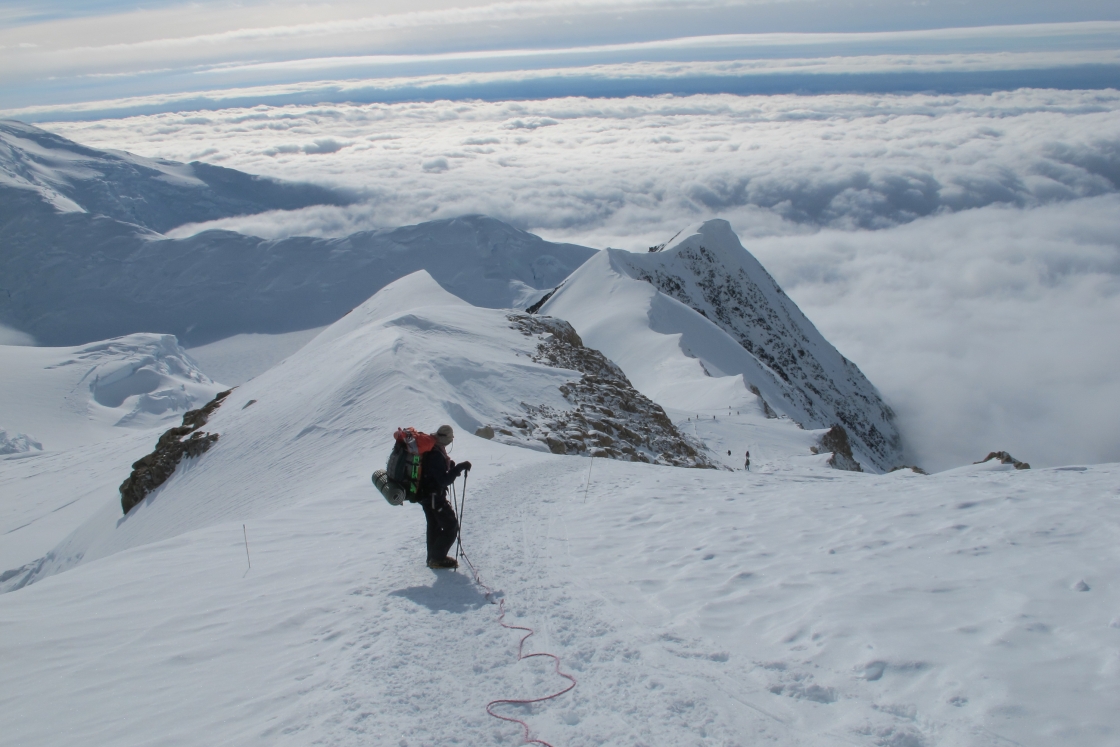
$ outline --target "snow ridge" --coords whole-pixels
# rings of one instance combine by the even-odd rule
[[[878,469],[887,470],[901,464],[902,446],[892,411],[857,366],[840,354],[819,332],[751,254],[741,244],[726,220],[710,220],[667,249],[642,255],[613,251],[616,260],[634,275],[713,321],[778,378],[791,416],[804,427],[818,428],[841,424],[865,456],[873,460]]]
[[[37,441],[32,437],[23,433],[10,433],[6,430],[0,427],[0,455],[27,453],[33,450],[42,451],[42,444]]]
[[[664,407],[692,413],[752,408],[767,418],[780,413],[807,429],[818,430],[840,425],[849,433],[856,460],[873,471],[884,472],[902,463],[901,439],[892,412],[860,370],[830,345],[742,244],[726,221],[714,220],[682,233],[667,249],[658,246],[643,255],[609,248],[584,264],[540,306],[540,312],[569,321],[585,341],[617,363],[639,390]]]

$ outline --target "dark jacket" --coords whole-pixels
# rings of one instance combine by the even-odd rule
[[[449,458],[442,446],[437,445],[423,455],[421,463],[421,477],[419,491],[420,495],[444,495],[449,487],[461,474],[462,468]]]

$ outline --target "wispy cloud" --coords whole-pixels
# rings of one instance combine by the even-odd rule
[[[547,98],[562,94],[591,93],[610,84],[608,95],[673,92],[747,92],[752,81],[766,90],[816,90],[826,75],[838,90],[875,90],[877,75],[974,74],[987,71],[1099,69],[1095,74],[1047,78],[1047,86],[1100,87],[1099,79],[1120,73],[1120,11],[1101,14],[1098,0],[1070,0],[1059,13],[1039,10],[1031,1],[1009,9],[997,0],[976,0],[967,7],[943,4],[934,7],[869,0],[856,6],[832,0],[627,0],[609,3],[566,0],[495,2],[464,0],[451,7],[437,0],[375,4],[345,0],[327,5],[282,2],[196,5],[167,3],[139,10],[118,2],[96,3],[78,18],[61,15],[33,23],[0,26],[0,109],[31,114],[51,106],[69,106],[72,112],[135,107],[221,105],[225,102],[304,103],[314,94],[334,102],[351,93],[359,101],[392,100],[396,97],[496,98],[491,92],[513,87],[515,97]],[[1013,76],[986,77],[951,90],[1013,88],[1024,84]],[[918,88],[947,90],[945,81],[927,77]],[[896,85],[896,91],[914,87],[913,80]]]

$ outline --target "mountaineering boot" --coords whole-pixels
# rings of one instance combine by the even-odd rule
[[[433,559],[429,559],[427,562],[428,567],[432,569],[454,569],[458,567],[458,562],[454,559],[450,557],[443,557],[445,558]]]

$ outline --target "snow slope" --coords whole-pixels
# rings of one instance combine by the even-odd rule
[[[881,472],[902,464],[902,444],[893,413],[861,371],[830,345],[741,244],[725,220],[713,220],[681,233],[675,244],[644,255],[608,248],[573,274],[541,308],[541,312],[568,320],[586,341],[620,365],[636,386],[664,406],[686,410],[751,406],[753,385],[770,406],[807,428],[823,429],[838,423],[845,428],[863,465]]]
[[[512,328],[504,312],[469,307],[420,274],[392,284],[276,367],[234,391],[206,425],[222,439],[123,519],[109,475],[77,475],[63,453],[0,463],[0,473],[53,456],[52,475],[22,473],[14,488],[61,490],[104,480],[104,509],[58,545],[53,560],[70,568],[0,596],[0,693],[6,739],[15,744],[157,744],[521,744],[520,729],[485,715],[491,699],[543,696],[566,685],[542,660],[516,661],[518,633],[497,626],[497,609],[466,573],[433,572],[423,566],[423,520],[417,506],[391,507],[369,485],[369,474],[386,456],[395,425],[456,424],[454,457],[473,461],[464,515],[463,545],[484,579],[505,600],[509,622],[537,629],[525,650],[555,652],[579,683],[569,695],[531,707],[503,706],[551,745],[616,744],[945,747],[1113,743],[1120,737],[1120,591],[1112,579],[1120,553],[1118,465],[1019,471],[984,464],[933,477],[839,472],[814,463],[763,456],[753,472],[688,469],[558,455],[471,437],[471,427],[534,400],[563,405],[558,386],[574,373],[532,362],[533,339]],[[766,420],[704,415],[694,426],[729,438]]]
[[[550,242],[481,215],[355,234],[335,239],[298,237],[272,241],[227,231],[207,231],[184,238],[167,238],[161,233],[178,225],[232,215],[347,201],[349,197],[314,186],[283,183],[198,163],[182,164],[93,150],[18,122],[0,122],[0,299],[0,323],[31,335],[42,345],[72,345],[139,332],[169,332],[191,347],[242,334],[278,334],[305,330],[329,325],[389,282],[423,268],[448,289],[476,305],[500,308],[523,304],[540,289],[554,287],[593,253],[592,249]]]

